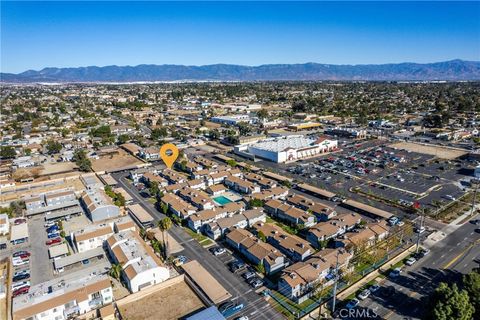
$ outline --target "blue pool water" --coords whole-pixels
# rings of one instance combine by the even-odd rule
[[[219,196],[212,199],[217,203],[221,205],[225,205],[226,204],[231,202],[233,202],[226,197],[224,196]]]

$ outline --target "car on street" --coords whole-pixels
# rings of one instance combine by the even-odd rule
[[[50,239],[46,241],[46,245],[51,245],[59,243],[61,243],[62,239],[60,237],[56,238]]]
[[[364,290],[357,295],[358,299],[363,300],[364,300],[370,296],[371,292],[369,289],[366,289]]]
[[[402,272],[401,268],[396,268],[389,273],[389,277],[394,278],[398,277],[401,273]]]
[[[244,308],[244,304],[242,303],[237,303],[230,301],[220,305],[218,309],[223,316],[226,317],[226,318],[231,316],[238,312]]]
[[[480,225],[480,219],[474,219],[476,220],[472,220],[469,222],[475,225]]]
[[[249,320],[248,316],[243,316],[235,318],[235,320]]]
[[[346,305],[345,307],[350,310],[350,309],[354,309],[355,308],[359,305],[360,301],[358,299],[354,298],[355,299],[350,300]]]
[[[397,224],[399,221],[400,220],[396,217],[394,216],[388,219],[388,221],[389,225],[393,226]]]
[[[411,266],[416,263],[417,260],[413,257],[411,257],[407,259],[405,263],[406,265]]]

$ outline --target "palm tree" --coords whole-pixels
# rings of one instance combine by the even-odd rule
[[[158,222],[158,227],[162,233],[163,243],[164,241],[165,247],[165,258],[169,257],[168,256],[168,230],[172,227],[173,224],[170,218],[168,217],[166,217],[164,218]],[[167,239],[165,242],[165,231],[166,232]]]
[[[109,274],[114,278],[118,280],[119,280],[121,274],[122,268],[123,267],[119,264],[112,264]]]

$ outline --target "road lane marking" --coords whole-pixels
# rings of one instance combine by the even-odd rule
[[[464,255],[468,250],[472,248],[474,244],[471,244],[466,248],[459,254],[451,260],[446,264],[444,265],[442,269],[446,269],[452,265]]]

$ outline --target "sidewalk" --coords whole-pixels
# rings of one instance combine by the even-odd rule
[[[478,213],[471,215],[470,216],[471,210],[469,210],[451,222],[446,226],[440,230],[435,232],[428,236],[428,237],[423,243],[424,247],[430,248],[438,242],[442,240],[450,234],[459,228],[465,223],[469,220],[472,219],[478,215]],[[480,205],[476,205],[475,210],[476,211],[480,209]]]

